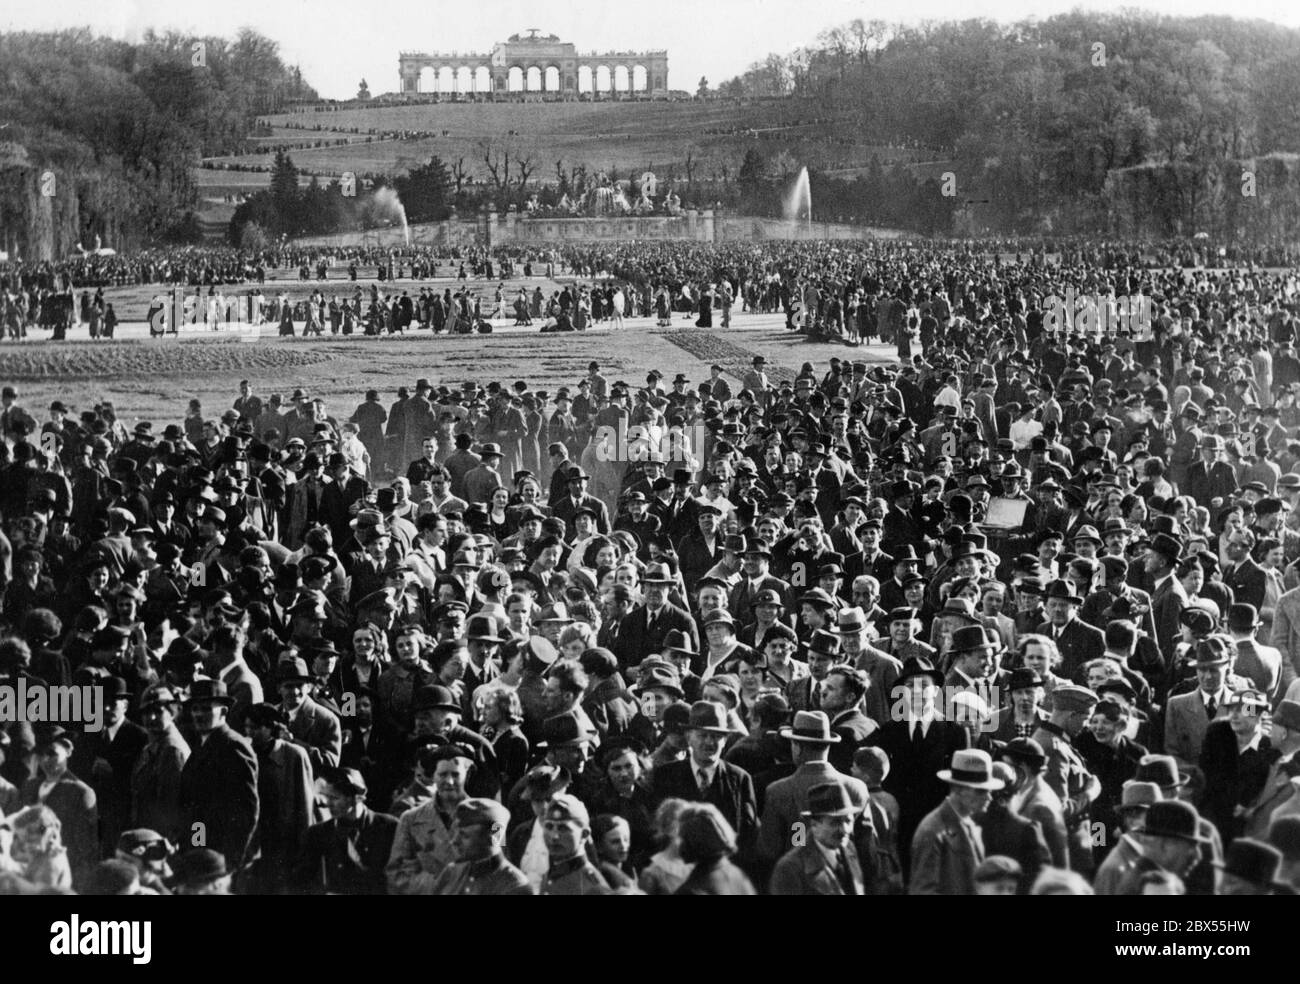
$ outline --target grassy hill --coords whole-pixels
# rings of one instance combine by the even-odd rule
[[[617,171],[621,177],[651,169],[662,178],[685,177],[688,154],[696,179],[709,178],[726,168],[734,176],[747,149],[754,146],[768,156],[786,150],[802,164],[816,168],[850,168],[865,165],[875,153],[885,162],[900,156],[910,161],[930,159],[928,151],[882,147],[872,142],[871,134],[854,129],[846,119],[822,118],[815,103],[797,100],[746,102],[719,101],[562,103],[450,103],[415,105],[355,106],[327,112],[303,111],[263,116],[271,131],[255,141],[265,148],[300,145],[290,151],[295,164],[305,171],[329,175],[346,171],[399,173],[435,154],[452,164],[462,157],[473,179],[487,180],[480,145],[485,141],[509,141],[538,161],[536,180],[553,181],[555,162]],[[198,177],[205,189],[229,187],[243,191],[267,186],[268,174],[204,170]],[[207,159],[244,165],[272,163],[269,153]],[[400,130],[434,134],[410,139],[384,138]],[[348,144],[303,149],[300,144],[344,141]]]

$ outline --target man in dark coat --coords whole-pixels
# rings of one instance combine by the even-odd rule
[[[1037,628],[1037,633],[1053,639],[1062,658],[1057,675],[1082,684],[1085,674],[1084,668],[1089,661],[1101,657],[1106,651],[1104,632],[1078,618],[1079,608],[1083,602],[1072,583],[1058,579],[1050,584],[1045,593],[1045,603],[1048,619]]]
[[[721,755],[726,737],[733,733],[727,722],[725,711],[721,705],[710,701],[697,701],[691,708],[687,731],[689,755],[684,759],[655,767],[652,780],[653,798],[657,804],[669,798],[710,803],[719,809],[736,834],[742,858],[752,856],[757,830],[757,802],[751,777],[743,770],[722,760]]]
[[[1235,603],[1253,605],[1257,611],[1264,607],[1267,579],[1265,572],[1251,557],[1251,551],[1255,544],[1255,535],[1248,529],[1239,529],[1230,534],[1227,544],[1227,552],[1230,563],[1223,572],[1223,584],[1232,590]]]
[[[959,723],[944,720],[935,702],[944,677],[926,659],[914,658],[906,661],[890,696],[890,707],[900,712],[866,738],[865,745],[881,748],[889,756],[890,770],[882,787],[899,801],[898,841],[905,871],[908,866],[913,835],[922,818],[939,806],[948,793],[948,785],[937,778],[937,773],[949,765],[954,752],[966,749],[969,743],[967,730]]]
[[[223,682],[201,679],[193,682],[188,705],[197,738],[181,775],[180,787],[181,833],[183,838],[190,838],[190,846],[207,846],[223,854],[230,868],[243,866],[259,815],[258,768],[256,756],[248,740],[234,732],[225,721],[232,701]]]
[[[853,802],[845,785],[838,781],[813,786],[808,792],[808,808],[801,815],[809,826],[810,837],[800,846],[794,847],[776,863],[769,890],[774,895],[864,895],[865,891],[862,870],[852,837],[855,819],[863,807]]]
[[[307,830],[297,869],[297,882],[306,891],[337,895],[387,895],[385,870],[398,826],[398,820],[390,815],[372,812],[364,803],[367,790],[365,781],[357,770],[343,767],[330,767],[319,770],[326,807],[331,815],[330,820],[314,825]]]
[[[100,731],[85,733],[77,743],[69,762],[72,773],[86,777],[96,795],[99,813],[101,854],[108,857],[115,848],[120,834],[129,824],[131,809],[131,777],[136,761],[148,742],[148,733],[139,725],[125,718],[131,697],[127,682],[119,677],[111,677],[105,683],[105,718]]]
[[[608,509],[603,501],[587,493],[590,477],[581,467],[570,468],[568,476],[568,494],[554,503],[552,507],[554,516],[564,521],[567,529],[571,531],[575,526],[574,520],[578,510],[589,510],[595,520],[597,531],[602,535],[608,535],[611,531]]]
[[[674,582],[664,564],[651,564],[646,569],[642,582],[645,595],[645,604],[633,610],[620,621],[614,649],[621,671],[636,666],[645,658],[663,652],[668,633],[675,630],[684,634],[694,652],[699,649],[699,635],[693,618],[684,610],[668,602],[668,589]]]

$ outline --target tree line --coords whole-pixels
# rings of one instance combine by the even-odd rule
[[[1133,11],[1102,13],[1077,11],[1043,20],[1005,25],[986,20],[901,25],[859,20],[824,31],[814,44],[785,55],[772,54],[715,90],[726,98],[781,96],[805,100],[876,142],[954,148],[945,169],[956,177],[956,201],[977,225],[1006,232],[1074,231],[1151,235],[1187,235],[1204,230],[1221,237],[1277,235],[1300,211],[1300,193],[1295,154],[1300,151],[1300,32],[1269,23],[1221,17],[1164,17]]]
[[[242,146],[258,114],[276,111],[291,100],[317,97],[298,72],[281,61],[277,43],[245,28],[233,39],[147,32],[138,43],[100,37],[86,28],[53,32],[0,34],[0,118],[7,122],[4,139],[24,146],[33,166],[55,174],[55,194],[76,196],[82,241],[101,235],[105,243],[120,247],[158,239],[186,239],[196,234],[193,212],[199,200],[192,172],[202,157]]]

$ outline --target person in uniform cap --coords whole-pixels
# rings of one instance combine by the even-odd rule
[[[845,783],[834,781],[815,785],[807,790],[807,808],[800,814],[809,825],[808,838],[802,845],[793,848],[778,860],[772,874],[770,889],[771,895],[865,895],[862,869],[852,837],[855,819],[861,813],[862,805],[853,802]]]
[[[503,850],[511,813],[494,799],[472,798],[463,801],[456,807],[452,832],[452,843],[457,862],[445,868],[430,890],[431,895],[533,895],[533,890],[526,876],[506,859]]]
[[[949,793],[943,802],[926,816],[917,827],[912,839],[909,895],[975,895],[974,871],[985,856],[981,832],[977,822],[989,806],[993,791],[1002,789],[1006,783],[993,775],[993,764],[988,752],[976,749],[964,749],[954,752],[950,767],[936,772],[937,778],[948,785]]]
[[[586,851],[591,838],[590,819],[586,806],[575,796],[565,793],[561,793],[552,797],[546,807],[543,822],[545,841],[549,859],[549,867],[541,886],[540,895],[607,895],[613,893],[604,878],[589,860]]]
[[[1053,707],[1049,720],[1043,723],[1031,738],[1042,747],[1046,759],[1045,780],[1060,799],[1070,839],[1070,869],[1090,877],[1094,870],[1091,847],[1090,806],[1101,793],[1100,781],[1091,774],[1073,745],[1074,739],[1083,731],[1099,698],[1097,694],[1087,688],[1071,684],[1064,684],[1053,689]]]
[[[142,828],[123,831],[115,846],[114,859],[131,864],[136,869],[143,894],[169,894],[165,883],[172,873],[168,860],[175,850],[164,836],[156,831]]]

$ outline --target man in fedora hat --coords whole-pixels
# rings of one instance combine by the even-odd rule
[[[1048,721],[1044,722],[1032,737],[1043,750],[1046,759],[1045,780],[1060,799],[1070,839],[1069,848],[1071,869],[1090,876],[1093,870],[1090,818],[1091,803],[1100,795],[1100,782],[1089,771],[1072,743],[1086,725],[1099,698],[1090,689],[1066,683],[1053,689],[1053,707]]]
[[[809,671],[808,675],[793,680],[786,688],[786,696],[793,710],[813,710],[820,709],[821,695],[821,683],[826,677],[831,667],[844,661],[841,644],[841,637],[831,632],[816,630],[811,634],[806,645],[805,656]]]
[[[1235,643],[1236,653],[1233,672],[1250,680],[1253,688],[1264,694],[1271,708],[1280,701],[1294,675],[1294,670],[1279,650],[1259,642],[1256,637],[1261,623],[1256,606],[1246,603],[1234,603],[1228,607],[1226,622],[1228,633]]]
[[[603,501],[587,492],[591,477],[583,468],[576,466],[570,469],[568,476],[568,494],[553,504],[553,515],[566,523],[567,528],[573,529],[575,515],[579,510],[588,509],[593,512],[597,533],[607,537],[611,531],[608,508]]]
[[[1106,649],[1104,633],[1077,616],[1083,600],[1071,582],[1062,578],[1052,582],[1045,591],[1045,603],[1048,619],[1037,628],[1036,632],[1052,639],[1056,644],[1062,658],[1058,675],[1081,683],[1084,676],[1084,668],[1088,662],[1103,655]]]
[[[698,647],[699,641],[695,621],[690,614],[668,600],[669,590],[676,582],[665,563],[655,563],[647,566],[641,581],[644,594],[644,603],[633,610],[621,620],[619,632],[613,650],[619,661],[621,671],[626,671],[638,665],[644,658],[662,652],[668,634],[675,630],[681,632],[693,647]]]
[[[982,625],[962,626],[954,630],[948,655],[951,660],[951,668],[945,680],[945,694],[949,696],[964,691],[977,695],[988,707],[993,708],[996,704],[995,683],[990,677],[994,670],[994,661],[1001,648],[990,639],[994,633]]]
[[[1003,789],[1005,782],[993,776],[993,763],[987,752],[975,749],[959,749],[952,754],[950,767],[938,770],[935,776],[949,789],[946,798],[923,818],[913,834],[910,858],[909,895],[975,895],[974,872],[985,856],[981,833],[977,822],[989,806],[993,791]]]
[[[255,845],[256,858],[249,867],[242,887],[250,894],[282,894],[292,887],[293,873],[306,831],[318,819],[312,769],[307,753],[303,748],[289,741],[285,716],[277,706],[260,702],[249,707],[245,719],[245,727],[258,760],[259,814]]]
[[[1271,763],[1262,788],[1241,814],[1243,835],[1258,839],[1267,837],[1274,813],[1294,795],[1293,776],[1300,772],[1296,755],[1300,750],[1300,704],[1293,700],[1283,699],[1273,713],[1268,740],[1276,755]]]
[[[753,609],[759,598],[771,591],[777,594],[781,609],[790,613],[793,605],[793,596],[790,584],[769,574],[769,567],[772,557],[771,550],[763,539],[742,537],[739,552],[741,560],[741,576],[739,582],[732,588],[728,601],[728,609],[741,625],[746,625],[755,619]]]
[[[868,621],[861,607],[844,607],[837,613],[836,622],[828,631],[839,638],[842,654],[840,661],[852,665],[867,675],[868,687],[861,708],[864,714],[878,724],[888,720],[892,689],[902,667],[902,658],[872,645]]]
[[[1181,638],[1180,615],[1190,602],[1179,578],[1175,576],[1175,569],[1182,555],[1183,545],[1180,539],[1165,533],[1155,533],[1147,546],[1144,558],[1144,570],[1152,585],[1151,601],[1156,630],[1156,641],[1166,666],[1172,666],[1176,655],[1175,648]]]
[[[734,733],[728,723],[725,709],[721,704],[702,700],[692,705],[686,732],[689,753],[687,758],[655,767],[652,778],[653,799],[657,804],[668,798],[710,803],[719,809],[737,835],[743,857],[752,854],[757,832],[757,804],[752,780],[747,772],[721,759],[726,739]]]
[[[1160,787],[1153,782],[1130,780],[1125,783],[1120,803],[1116,810],[1122,824],[1114,840],[1114,846],[1098,868],[1094,881],[1094,890],[1097,895],[1115,894],[1114,889],[1121,879],[1142,858],[1142,850],[1138,837],[1145,826],[1147,812],[1152,804],[1163,799]]]
[[[181,822],[177,841],[193,843],[193,838],[201,833],[207,845],[220,853],[232,869],[242,867],[246,860],[259,815],[258,765],[256,755],[247,739],[232,730],[226,720],[232,701],[223,682],[196,678],[189,692],[188,709],[197,738],[180,777],[179,802]]]
[[[305,660],[295,655],[281,660],[275,673],[281,700],[278,706],[285,717],[292,741],[307,752],[314,774],[318,774],[322,768],[338,765],[342,747],[342,732],[340,720],[334,713],[312,699],[311,695],[315,682],[307,667]]]
[[[73,774],[86,777],[95,793],[99,816],[100,843],[104,853],[110,853],[120,834],[129,822],[131,807],[131,776],[134,765],[149,740],[145,728],[126,718],[132,699],[127,682],[123,678],[114,676],[104,681],[104,721],[101,730],[81,734],[68,761]]]
[[[882,786],[899,802],[898,842],[901,857],[906,867],[913,834],[921,820],[943,800],[948,787],[935,778],[938,770],[948,764],[956,752],[969,746],[968,732],[961,724],[944,719],[937,700],[944,677],[928,660],[916,658],[906,661],[889,694],[889,714],[882,726],[867,738],[866,745],[880,748],[887,754],[891,768]]]
[[[1227,502],[1237,487],[1237,480],[1232,466],[1221,458],[1225,448],[1224,439],[1214,433],[1201,437],[1198,447],[1200,458],[1188,466],[1185,482],[1180,483],[1180,488],[1200,505],[1211,508]]]
[[[1191,765],[1199,760],[1205,734],[1210,722],[1227,716],[1226,702],[1230,692],[1227,682],[1227,675],[1233,659],[1232,641],[1221,635],[1211,635],[1195,644],[1193,655],[1197,686],[1195,690],[1169,697],[1165,710],[1164,750],[1185,765]]]
[[[177,695],[170,687],[160,685],[151,688],[142,695],[138,712],[148,735],[148,741],[133,765],[130,778],[132,799],[131,822],[135,826],[159,831],[164,836],[175,836],[180,829],[180,780],[185,763],[191,753],[190,746],[176,726],[175,717],[179,709]]]
[[[376,813],[365,805],[367,785],[360,772],[351,768],[328,766],[319,771],[324,801],[330,819],[307,829],[297,866],[296,881],[303,891],[315,894],[340,895],[387,895],[386,871],[399,821],[388,814]]]
[[[526,876],[506,859],[503,851],[510,819],[509,811],[497,801],[472,797],[456,806],[452,831],[453,847],[457,861],[445,868],[431,889],[430,894],[448,896],[471,895],[533,895],[533,890]]]
[[[889,610],[907,606],[904,582],[907,578],[918,573],[921,559],[916,550],[912,540],[897,547],[893,552],[893,576],[881,584],[879,602],[882,607]]]
[[[1177,800],[1160,800],[1147,809],[1144,829],[1134,837],[1141,849],[1141,857],[1121,872],[1112,884],[1109,876],[1099,887],[1109,887],[1108,895],[1140,895],[1142,877],[1148,873],[1163,871],[1180,878],[1187,878],[1201,860],[1202,852],[1208,841],[1201,833],[1200,817],[1193,805]]]
[[[848,791],[850,799],[860,810],[865,808],[869,797],[865,783],[835,768],[829,761],[830,751],[843,742],[832,730],[829,717],[822,711],[799,711],[794,714],[792,725],[779,728],[778,734],[789,742],[795,770],[789,776],[772,782],[765,791],[762,819],[759,829],[758,855],[773,863],[787,851],[794,826],[808,806],[809,791],[819,785],[832,782],[842,784]]]
[[[865,895],[863,874],[852,836],[856,818],[862,813],[863,805],[854,801],[844,782],[833,781],[816,784],[807,791],[807,808],[799,812],[808,828],[801,832],[805,839],[782,856],[777,862],[771,878],[770,891],[772,895]]]

